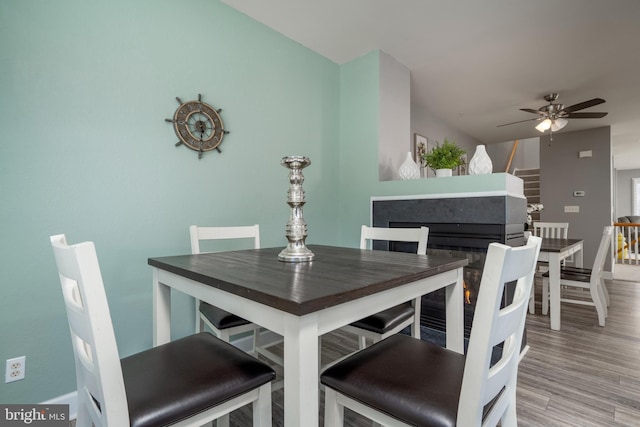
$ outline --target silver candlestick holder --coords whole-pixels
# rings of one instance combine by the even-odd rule
[[[289,156],[283,158],[280,163],[290,170],[288,177],[290,184],[287,202],[291,209],[291,214],[286,226],[286,235],[288,242],[287,247],[280,252],[278,256],[278,260],[288,262],[306,262],[314,259],[314,254],[305,245],[305,240],[307,236],[307,225],[303,217],[303,206],[305,203],[305,193],[302,187],[304,180],[302,169],[312,164],[309,158],[302,156]]]

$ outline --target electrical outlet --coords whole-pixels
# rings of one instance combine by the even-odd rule
[[[564,206],[564,212],[567,213],[579,213],[579,206]]]
[[[25,378],[26,360],[26,356],[23,356],[15,358],[6,360],[5,383],[8,383],[24,379]]]

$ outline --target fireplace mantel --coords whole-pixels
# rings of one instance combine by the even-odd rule
[[[372,197],[370,208],[370,224],[375,227],[407,227],[423,225],[430,227],[429,246],[436,247],[451,246],[449,242],[459,241],[464,243],[456,246],[471,248],[487,247],[487,241],[497,241],[514,246],[518,246],[524,243],[524,224],[526,220],[526,198],[522,195],[499,192],[481,192]]]

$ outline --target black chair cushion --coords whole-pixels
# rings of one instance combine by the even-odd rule
[[[242,318],[217,307],[211,305],[202,301],[200,304],[200,311],[217,329],[221,330],[237,326],[249,324],[250,322]]]
[[[200,333],[162,345],[122,359],[121,363],[131,423],[131,427],[146,427],[168,425],[203,411],[273,380],[276,374],[270,367],[257,359],[208,333]]]
[[[403,335],[397,334],[379,342],[328,368],[321,374],[321,383],[341,393],[411,425],[422,426],[455,426],[465,362],[465,356],[433,344]]]
[[[352,323],[351,326],[357,327],[366,330],[382,334],[392,329],[400,324],[414,315],[414,309],[410,302],[407,302],[367,317]]]
[[[592,270],[585,268],[569,267],[565,267],[561,269],[561,279],[568,280],[584,282],[588,283],[591,279]],[[549,277],[549,272],[545,272],[542,277]]]

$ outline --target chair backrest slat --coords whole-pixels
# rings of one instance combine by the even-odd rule
[[[64,235],[57,235],[50,238],[59,274],[69,324],[75,359],[78,397],[78,425],[89,423],[89,417],[95,426],[129,425],[128,408],[119,356],[105,292],[94,244],[89,242],[69,246]]]
[[[360,249],[368,249],[368,242],[375,240],[407,242],[417,242],[418,244],[417,254],[424,255],[426,253],[429,229],[428,227],[412,228],[393,228],[371,227],[362,224],[361,231]]]
[[[190,235],[192,254],[197,254],[201,253],[200,246],[200,241],[207,240],[239,239],[248,238],[254,239],[254,249],[260,249],[260,237],[259,224],[249,226],[209,227],[201,227],[194,225],[190,225]]]
[[[542,238],[531,236],[526,246],[513,248],[497,243],[489,245],[480,286],[466,360],[457,421],[458,425],[476,425],[478,420],[482,419],[484,406],[489,402],[496,399],[486,420],[488,424],[495,425],[510,401],[515,399],[518,362],[527,308]],[[517,284],[512,302],[500,309],[505,285],[514,280]],[[502,353],[499,359],[492,364],[493,347],[499,343],[503,344]]]
[[[535,222],[534,225],[534,235],[539,237],[548,238],[568,238],[568,230],[569,222]]]

